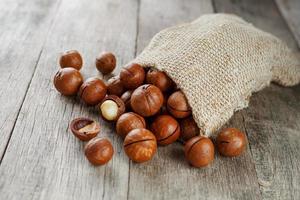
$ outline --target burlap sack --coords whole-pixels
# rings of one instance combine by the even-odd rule
[[[155,35],[149,44],[139,56],[133,61],[142,65],[155,67],[167,73],[185,94],[192,109],[193,117],[204,134],[209,136],[217,130],[230,119],[234,112],[240,109],[247,107],[249,99],[252,93],[260,90],[268,85],[273,81],[284,86],[291,86],[300,82],[300,59],[293,54],[283,42],[271,34],[261,31],[237,16],[225,14],[211,14],[205,15],[190,23],[180,25],[166,29]]]

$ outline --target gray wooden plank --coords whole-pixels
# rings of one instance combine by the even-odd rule
[[[134,58],[138,3],[131,0],[118,0],[114,1],[106,0],[99,1],[63,0],[49,34],[21,110],[0,168],[0,199],[123,199],[127,197],[129,162],[122,149],[122,140],[114,134],[113,127],[100,119],[96,109],[80,104],[76,98],[68,98],[60,95],[54,88],[52,79],[57,69],[57,59],[59,52],[69,49],[77,49],[83,54],[84,62],[83,73],[85,77],[98,75],[94,63],[95,56],[103,50],[114,51],[118,58],[118,66],[122,65]],[[83,152],[84,143],[75,138],[69,130],[68,125],[71,120],[79,116],[88,116],[99,120],[102,126],[101,135],[111,138],[115,149],[115,154],[113,158],[107,165],[100,167],[93,167],[86,159]]]
[[[263,199],[300,199],[300,168],[299,170],[300,140],[300,86],[285,88],[274,85],[271,86],[258,93],[253,95],[250,102],[249,108],[240,112],[244,119],[244,125],[249,138],[251,152],[253,157]],[[217,12],[229,12],[237,14],[245,18],[252,23],[257,26],[276,35],[289,44],[293,49],[297,49],[297,45],[280,14],[273,1],[269,0],[263,1],[241,1],[217,0],[215,3]]]
[[[246,0],[237,1],[225,0],[223,1],[219,0],[215,0],[216,12],[227,12],[236,14],[242,17],[246,20],[253,23],[255,26],[273,34],[286,42],[290,48],[294,49],[298,49],[297,44],[294,39],[292,34],[289,30],[284,20],[281,16],[276,6],[272,0],[266,0],[262,1],[256,0],[250,2]]]
[[[285,89],[274,85],[253,96],[249,108],[243,112],[245,122],[245,126],[251,146],[251,150],[255,164],[259,180],[260,186],[264,199],[300,199],[300,167],[299,169],[300,154],[300,87],[286,88]]]
[[[0,65],[0,108],[1,112],[0,117],[0,164],[13,128],[21,106],[31,80],[44,43],[45,39],[54,17],[60,1],[57,0],[46,2],[42,0],[33,0],[24,2],[19,0],[12,1],[6,0],[2,0],[0,3]]]
[[[300,1],[298,0],[275,0],[280,11],[285,19],[285,20],[293,34],[298,43],[299,48],[300,46]]]
[[[141,0],[141,7],[139,13],[140,17],[137,42],[137,53],[141,52],[153,36],[158,32],[164,28],[193,20],[201,14],[212,13],[213,11],[212,5],[210,0],[199,1],[191,0],[192,1],[186,0],[182,1],[178,0],[172,1],[157,1]]]
[[[226,158],[216,155],[216,159],[212,165],[206,168],[198,169],[190,167],[184,159],[183,146],[177,143],[166,147],[159,147],[157,155],[150,162],[142,164],[130,163],[130,174],[128,199],[260,199],[260,192],[253,162],[249,150],[239,158]],[[205,13],[213,13],[211,1],[176,1],[172,0],[164,1],[153,1],[141,0],[137,48],[139,53],[144,48],[154,34],[161,29],[178,23],[190,21]],[[234,118],[227,126],[232,126],[243,129],[243,120],[242,115],[238,114]]]

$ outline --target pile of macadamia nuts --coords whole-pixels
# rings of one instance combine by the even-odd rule
[[[124,141],[123,145],[126,155],[135,162],[140,163],[145,162],[153,158],[157,150],[157,145],[164,146],[169,145],[177,141],[184,145],[184,153],[187,161],[194,167],[203,167],[209,165],[214,159],[215,151],[215,147],[211,139],[205,136],[200,135],[200,131],[192,116],[192,111],[184,94],[177,88],[175,84],[165,73],[154,68],[143,68],[138,64],[132,63],[122,68],[119,76],[113,77],[106,82],[96,77],[92,77],[84,80],[79,70],[82,68],[83,63],[82,58],[78,51],[72,50],[62,54],[59,61],[61,67],[56,74],[54,78],[54,84],[56,89],[64,96],[78,95],[85,104],[91,106],[95,106],[104,120],[108,122],[115,122],[116,134],[120,136]],[[88,141],[84,149],[87,158],[93,165],[102,165],[108,162],[112,157],[114,153],[114,149],[111,143],[107,138],[101,137],[96,137],[100,131],[101,127],[99,123],[89,118],[81,117],[73,120],[70,124],[70,129],[76,137],[83,141]],[[245,134],[235,128],[226,128],[220,132],[216,139],[215,143],[218,151],[221,155],[231,157],[240,155],[245,149],[247,140]],[[112,72],[116,66],[116,59],[113,53],[107,52],[103,52],[96,59],[95,66],[104,75]]]

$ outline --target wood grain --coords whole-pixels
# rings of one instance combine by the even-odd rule
[[[77,49],[82,53],[84,60],[84,66],[82,70],[85,77],[98,75],[94,63],[95,56],[103,50],[114,51],[118,58],[118,66],[122,65],[134,57],[135,45],[138,3],[130,0],[122,0],[114,1],[106,0],[98,1],[64,0],[61,4],[47,38],[34,75],[14,129],[7,150],[0,167],[0,199],[123,199],[127,197],[129,162],[122,149],[121,140],[115,136],[113,126],[101,121],[102,129],[101,135],[110,138],[115,149],[115,154],[113,160],[103,167],[94,167],[88,163],[83,153],[83,143],[74,137],[68,128],[69,122],[74,118],[80,116],[87,116],[100,120],[96,109],[82,105],[76,98],[69,98],[61,96],[53,87],[52,79],[57,69],[57,58],[60,52],[69,49]]]
[[[278,0],[274,1],[276,2],[280,11],[285,19],[285,20],[293,34],[298,43],[299,48],[300,46],[300,5],[300,1],[298,0]]]
[[[12,1],[8,0],[2,0],[0,3],[0,65],[0,108],[1,112],[0,117],[0,163],[4,154],[21,107],[42,51],[46,36],[51,26],[55,13],[59,6],[59,0],[55,0],[47,2],[40,0],[33,0],[26,2],[19,0]]]
[[[260,186],[264,199],[300,199],[300,182],[299,177],[300,171],[299,167],[300,153],[300,94],[300,88],[299,86],[292,88],[283,88],[273,85],[272,86],[253,96],[249,108],[243,112],[245,124],[245,128],[250,142],[251,150],[255,164]]]
[[[255,167],[263,199],[300,199],[300,182],[299,178],[300,174],[299,164],[300,146],[300,90],[300,86],[285,88],[274,85],[271,86],[258,93],[253,95],[250,102],[249,108],[240,112],[243,117],[245,129],[247,133],[250,144],[251,153],[255,163]],[[283,20],[273,1],[229,1],[219,0],[215,2],[217,12],[228,12],[238,14],[260,28],[276,35],[289,44],[293,49],[297,49],[296,43]]]
[[[254,166],[251,157],[249,150],[242,156],[238,158],[224,158],[217,155],[213,164],[207,168],[199,169],[193,168],[187,164],[185,160],[182,145],[177,143],[164,147],[159,147],[157,155],[150,162],[142,164],[131,163],[130,168],[129,190],[128,199],[260,199],[260,193]],[[184,1],[175,1],[171,0],[163,1],[141,1],[137,49],[139,53],[155,33],[162,29],[175,24],[194,20],[202,14],[213,12],[211,1],[189,1],[188,3]],[[240,120],[233,120],[228,126],[243,128],[243,122],[241,114],[234,117]]]
[[[0,111],[0,194],[0,199],[160,199],[300,199],[300,167],[300,86],[285,88],[273,85],[254,95],[248,108],[235,114],[226,126],[239,128],[248,134],[249,145],[245,154],[236,158],[225,158],[218,155],[211,166],[201,169],[191,168],[184,159],[183,147],[178,143],[165,147],[159,147],[157,155],[152,161],[142,164],[136,164],[128,160],[122,148],[122,140],[116,136],[113,124],[108,124],[100,119],[96,108],[82,105],[76,97],[66,97],[59,95],[53,86],[52,79],[57,69],[57,58],[60,52],[70,49],[77,49],[82,53],[84,60],[83,73],[85,77],[96,76],[106,79],[110,76],[104,77],[97,72],[94,63],[95,56],[103,50],[114,51],[118,59],[118,67],[113,74],[118,74],[121,66],[133,59],[146,45],[155,33],[166,27],[180,23],[190,21],[205,13],[212,13],[214,4],[216,12],[229,12],[238,14],[258,27],[274,34],[285,41],[293,50],[298,48],[293,36],[273,1],[269,0],[262,1],[204,0],[164,0],[92,0],[88,1],[74,0],[59,0],[47,1],[41,0],[15,1],[4,0],[0,2]],[[68,129],[69,122],[77,116],[85,116],[99,120],[102,126],[101,135],[110,138],[115,149],[115,155],[108,165],[97,167],[90,165],[83,155],[83,143],[76,139]],[[300,26],[294,24],[298,15],[295,11],[295,1],[276,0],[280,8],[296,38]],[[283,8],[279,3],[285,3]]]

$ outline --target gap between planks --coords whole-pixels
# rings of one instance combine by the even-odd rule
[[[7,140],[2,140],[3,144],[0,143],[0,166],[4,157],[8,146],[15,127],[18,118],[21,110],[28,91],[28,89],[29,89],[33,78],[44,47],[48,33],[51,28],[53,23],[56,16],[56,12],[59,8],[62,0],[58,0],[55,4],[55,7],[52,12],[50,10],[49,16],[49,25],[48,29],[43,33],[47,36],[43,38],[42,37],[40,41],[33,37],[28,39],[29,38],[24,38],[18,39],[12,38],[10,39],[14,42],[12,43],[18,43],[23,42],[29,40],[29,43],[34,43],[37,41],[36,40],[41,43],[41,46],[33,68],[30,72],[31,73],[28,80],[28,83],[22,83],[22,82],[25,79],[21,79],[21,85],[20,83],[17,87],[18,87],[23,84],[27,86],[24,89],[25,93],[22,96],[15,114],[14,118],[12,119],[13,123],[12,122],[11,128],[8,127],[9,131],[8,133]],[[4,113],[1,114],[3,115],[7,115],[15,111],[11,110],[7,111],[6,113],[4,108]],[[18,4],[19,7],[15,10],[17,14],[18,13],[18,9],[22,10],[22,5]],[[15,31],[14,35],[22,34],[22,29],[21,29],[19,34],[19,31]],[[20,63],[24,60],[20,58],[16,58],[16,60],[20,59],[19,61]],[[6,40],[3,42],[10,42],[10,40]],[[15,102],[9,100],[8,102],[14,103]],[[34,31],[41,31],[38,29],[36,30],[31,30]],[[6,131],[3,131],[4,135],[6,134]],[[32,16],[36,13],[32,12]],[[3,35],[5,36],[5,30]],[[14,97],[17,99],[20,97]],[[29,54],[28,56],[33,56]],[[14,25],[18,25],[20,24],[16,24]],[[25,65],[27,64],[25,61]],[[6,63],[4,63],[5,67]],[[29,22],[32,23],[32,21]],[[42,29],[42,27],[39,28]],[[14,51],[16,50],[15,48]],[[24,75],[23,73],[22,76]],[[10,83],[9,86],[11,85]],[[20,93],[15,93],[18,94]]]
[[[9,143],[13,132],[18,118],[21,110],[28,91],[32,81],[32,79],[36,70],[37,66],[41,56],[43,49],[43,45],[42,48],[38,56],[38,58],[34,67],[34,69],[32,75],[28,84],[26,90],[25,94],[22,99],[22,102],[17,112],[17,114],[12,127],[11,131],[9,135],[9,137],[6,144],[1,157],[0,160],[0,166],[4,157]]]
[[[106,1],[92,1],[86,2],[65,0],[61,6],[65,9],[60,9],[58,13],[59,17],[55,20],[54,27],[50,32],[36,71],[22,107],[12,137],[0,168],[0,173],[3,178],[0,182],[0,196],[4,198],[14,197],[31,198],[59,198],[63,197],[70,198],[79,198],[88,196],[92,199],[103,197],[104,199],[126,197],[127,190],[128,174],[124,172],[128,164],[128,160],[121,150],[120,140],[111,133],[112,126],[102,121],[103,125],[102,135],[112,138],[116,152],[114,158],[107,166],[100,168],[94,168],[89,165],[82,153],[82,144],[72,137],[66,129],[69,120],[77,115],[83,115],[100,118],[94,109],[79,105],[75,99],[62,97],[53,88],[52,82],[48,76],[54,72],[56,63],[55,54],[63,49],[74,48],[79,49],[83,48],[82,52],[86,60],[85,66],[92,66],[94,57],[101,50],[114,50],[118,57],[122,55],[117,64],[122,65],[134,58],[134,42],[136,38],[136,1],[124,0],[116,2]],[[86,67],[83,75],[94,74],[96,70],[92,67]],[[13,154],[25,154],[17,158],[12,162]],[[45,158],[49,158],[48,167],[44,167]],[[24,169],[33,167],[33,169],[23,174]],[[118,192],[113,191],[113,186],[118,188]],[[97,13],[96,19],[93,15],[87,13]],[[67,32],[73,28],[77,30],[73,32]],[[81,44],[82,36],[86,42]],[[39,95],[48,99],[39,99]],[[81,182],[76,180],[83,176]],[[51,123],[59,126],[51,127]],[[19,142],[23,142],[22,146],[18,146]],[[52,134],[44,135],[45,131]],[[51,179],[43,178],[50,175]],[[58,49],[57,44],[63,44]],[[98,177],[105,177],[106,181]],[[80,184],[74,188],[75,183]],[[82,188],[81,193],[77,188]],[[64,113],[58,112],[64,109]],[[57,161],[56,155],[60,155]],[[74,27],[72,23],[77,23]],[[47,154],[41,156],[43,152]],[[25,161],[30,159],[30,163]],[[99,186],[103,189],[99,191]],[[42,128],[44,132],[40,132]]]
[[[297,142],[300,138],[295,132],[300,133],[300,127],[294,124],[300,124],[300,116],[296,114],[300,110],[299,99],[297,105],[297,98],[300,98],[299,91],[300,86],[285,88],[274,85],[272,85],[257,93],[253,94],[250,101],[249,107],[239,112],[243,117],[243,124],[247,133],[252,157],[255,163],[255,167],[261,194],[263,199],[299,199],[300,195],[299,189],[300,185],[299,179],[300,171],[293,167],[299,165],[298,160],[300,151],[297,147]],[[215,0],[216,10],[219,12],[229,12],[239,15],[259,28],[275,35],[287,43],[290,48],[297,51],[298,47],[294,38],[274,2],[270,0],[260,1],[258,0],[249,2],[245,0],[238,1],[222,0]]]

